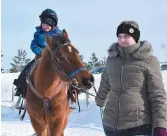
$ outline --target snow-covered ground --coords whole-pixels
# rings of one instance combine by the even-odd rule
[[[17,100],[17,97],[14,97],[13,101],[9,101],[12,100],[12,85],[13,79],[17,77],[18,75],[19,74],[15,74],[4,73],[1,77],[1,129],[1,136],[30,136],[34,134],[34,131],[32,127],[27,113],[23,121],[20,121],[20,116],[14,106]],[[79,113],[77,108],[71,113],[69,119],[67,127],[65,130],[65,135],[68,136],[104,136],[104,134],[101,120],[100,111],[99,107],[97,107],[94,101],[94,98],[90,96],[90,103],[88,107],[87,108],[86,102],[86,98],[85,94],[81,94],[79,97],[81,108],[81,112]],[[100,79],[101,75],[99,74],[95,76],[95,85],[97,89],[99,87]],[[162,72],[162,73],[165,85],[166,90],[167,88],[167,71]],[[93,94],[95,94],[93,89],[92,88],[89,92]]]

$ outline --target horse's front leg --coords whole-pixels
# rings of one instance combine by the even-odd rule
[[[55,119],[50,125],[49,123],[49,126],[50,136],[64,136],[64,128],[65,130],[64,126],[65,120],[65,116],[64,115],[60,117]]]
[[[46,124],[41,123],[38,121],[36,120],[39,118],[36,118],[30,115],[30,117],[31,123],[36,133],[36,136],[48,136],[48,133]]]

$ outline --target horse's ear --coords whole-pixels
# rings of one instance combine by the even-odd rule
[[[46,34],[45,35],[46,41],[48,45],[51,45],[52,40],[50,36]]]
[[[69,37],[67,32],[64,28],[63,31],[64,32],[62,32],[65,38],[69,40]]]

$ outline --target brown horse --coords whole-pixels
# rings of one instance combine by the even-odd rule
[[[92,87],[94,81],[93,77],[85,68],[81,60],[77,49],[73,46],[72,46],[67,33],[64,29],[61,35],[50,37],[46,35],[46,41],[47,39],[48,46],[44,49],[41,57],[32,69],[27,79],[28,84],[26,96],[26,107],[33,127],[35,131],[37,136],[64,136],[64,130],[67,124],[68,118],[69,113],[70,115],[71,110],[67,96],[67,91],[69,86],[73,86],[85,89],[88,89]]]

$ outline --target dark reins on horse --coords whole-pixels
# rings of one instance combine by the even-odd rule
[[[87,70],[86,67],[82,67],[77,69],[73,72],[70,74],[66,74],[60,66],[56,59],[54,58],[49,47],[50,46],[47,46],[49,51],[50,56],[51,56],[55,71],[59,72],[65,76],[69,81],[70,84],[72,84],[72,80],[74,76],[78,74],[78,73],[82,71]],[[58,47],[56,49],[57,52],[60,48],[68,45],[72,43],[70,42],[71,41],[67,42],[63,44],[62,44]]]

